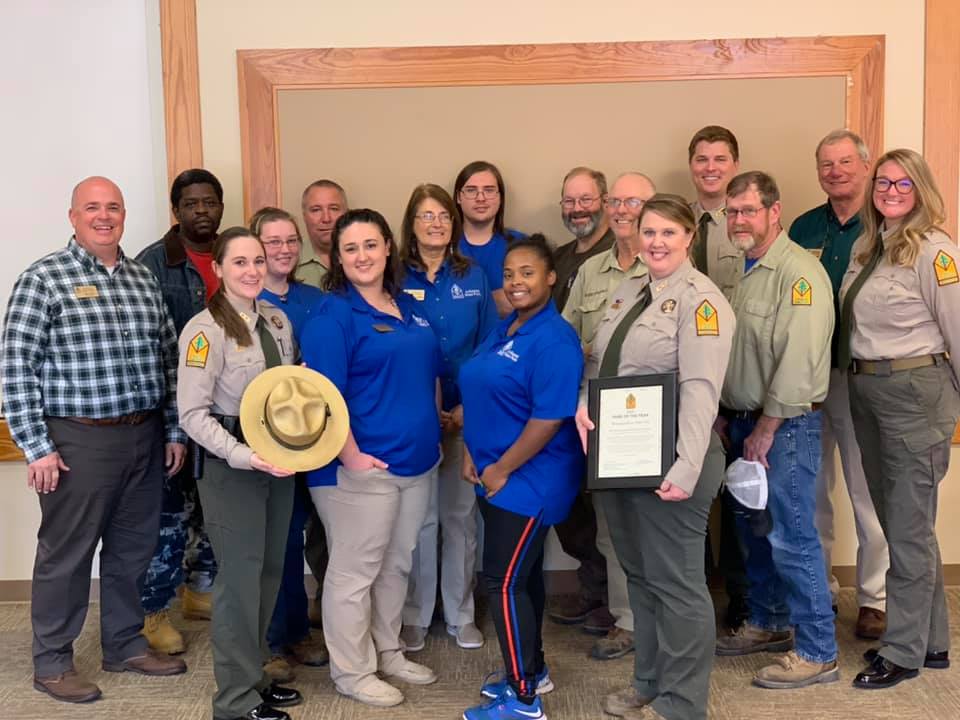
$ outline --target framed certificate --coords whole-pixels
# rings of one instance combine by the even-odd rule
[[[677,407],[677,374],[667,373],[636,376],[590,379],[588,385],[588,410],[596,428],[588,434],[587,488],[591,490],[657,488],[676,459]]]

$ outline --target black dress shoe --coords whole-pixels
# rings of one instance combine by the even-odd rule
[[[266,704],[262,704],[254,708],[244,715],[232,720],[291,720],[290,716],[285,712],[274,708]]]
[[[264,704],[275,707],[289,707],[298,705],[303,702],[303,698],[300,692],[295,689],[272,684],[267,690],[260,691],[260,695],[263,700]]]
[[[940,651],[938,652],[930,652],[926,653],[924,661],[924,667],[932,669],[945,669],[950,667],[949,651]],[[871,648],[863,653],[863,657],[867,662],[872,664],[878,653],[878,648]]]
[[[855,677],[852,683],[854,687],[865,689],[884,689],[892,687],[902,681],[918,676],[919,670],[902,667],[876,654],[872,663]]]

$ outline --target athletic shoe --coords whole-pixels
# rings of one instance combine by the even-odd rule
[[[509,685],[503,695],[485,704],[476,706],[465,711],[462,716],[463,720],[546,720],[547,717],[543,710],[542,703],[539,697],[535,697],[533,704],[527,704],[520,701]]]
[[[510,687],[506,678],[506,674],[502,671],[495,671],[488,674],[485,678],[480,691],[482,696],[492,699],[497,699],[507,691]],[[537,683],[535,692],[537,696],[546,694],[554,690],[555,687],[549,675],[548,669],[545,665],[541,673],[537,675],[536,680]]]

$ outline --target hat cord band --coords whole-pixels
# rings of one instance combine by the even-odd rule
[[[315,443],[323,433],[326,427],[326,419],[331,418],[331,412],[328,404],[325,409],[325,419],[324,424],[320,431],[308,442],[301,445],[297,445],[286,442],[282,437],[280,437],[271,425],[267,409],[266,400],[264,406],[263,418],[265,426],[271,437],[274,441],[286,449],[296,451],[303,450]]]

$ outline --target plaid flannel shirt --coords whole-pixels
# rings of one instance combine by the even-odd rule
[[[8,302],[0,360],[4,412],[14,440],[30,463],[56,450],[48,434],[44,417],[70,417],[107,418],[163,408],[166,442],[185,442],[185,435],[178,425],[176,404],[177,338],[155,277],[148,269],[120,252],[112,273],[72,237],[67,246],[33,263],[19,276]]]

